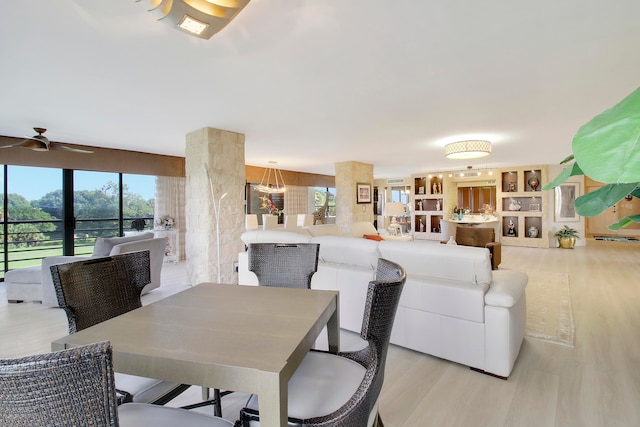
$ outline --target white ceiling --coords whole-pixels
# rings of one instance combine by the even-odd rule
[[[186,133],[204,127],[214,127],[246,134],[246,164],[261,166],[274,159],[282,169],[334,175],[334,162],[355,160],[373,164],[376,178],[399,177],[421,172],[462,168],[557,163],[570,153],[571,139],[579,127],[597,114],[617,103],[640,85],[640,2],[636,0],[542,0],[531,2],[500,0],[385,0],[252,0],[231,24],[209,40],[196,39],[155,20],[145,1],[123,0],[23,0],[2,2],[0,13],[0,135],[21,137],[33,135],[32,126],[46,127],[50,140],[173,155],[184,156]],[[444,143],[467,138],[492,140],[493,155],[476,161],[451,161],[443,158]]]

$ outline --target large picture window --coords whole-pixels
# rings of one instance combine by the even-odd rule
[[[143,229],[153,229],[155,182],[155,176],[114,173],[64,170],[51,168],[4,165],[2,177],[2,207],[0,211],[2,256],[0,274],[2,279],[6,270],[39,264],[44,257],[60,255],[91,254],[96,238],[100,236],[108,237],[120,236],[129,231],[138,231],[134,224],[138,226],[144,221]]]

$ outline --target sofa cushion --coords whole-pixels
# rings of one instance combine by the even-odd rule
[[[307,232],[280,231],[278,230],[252,230],[244,232],[241,236],[241,239],[246,246],[252,243],[309,243],[311,239],[311,235]]]
[[[493,281],[489,249],[456,245],[444,245],[426,242],[406,242],[390,240],[384,240],[378,243],[378,249],[382,257],[399,264],[405,269],[408,275],[436,278],[483,286],[488,285]]]
[[[377,262],[380,255],[377,249],[379,243],[375,241],[350,237],[330,236],[320,236],[311,238],[311,243],[320,243],[319,257],[319,261],[327,263],[346,264],[371,269],[377,268]]]
[[[356,222],[349,224],[347,228],[354,237],[362,237],[366,235],[377,235],[378,232],[374,225],[370,222],[363,221],[361,222]]]
[[[312,237],[321,236],[343,236],[348,235],[343,232],[341,226],[334,224],[323,224],[321,225],[316,225],[305,227],[310,233]]]
[[[24,267],[11,270],[5,272],[5,283],[15,283],[28,284],[41,283],[41,267],[39,266]]]
[[[108,238],[98,237],[96,240],[92,255],[92,257],[102,257],[109,256],[114,246],[119,244],[124,243],[141,240],[153,239],[155,235],[151,232],[147,232],[143,233],[137,234],[131,236],[119,237]]]

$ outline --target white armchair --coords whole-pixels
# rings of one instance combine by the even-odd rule
[[[8,271],[5,276],[5,281],[7,289],[7,300],[11,302],[32,301],[41,301],[44,306],[59,307],[53,284],[50,267],[54,265],[72,262],[87,258],[83,256],[55,256],[43,259],[41,266],[22,268]],[[100,257],[144,250],[150,250],[151,283],[144,288],[142,294],[146,293],[160,286],[161,280],[161,271],[164,259],[164,251],[166,243],[164,238],[154,238],[153,232],[149,232],[125,237],[103,238],[98,237],[91,257]]]

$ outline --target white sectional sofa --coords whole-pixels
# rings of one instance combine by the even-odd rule
[[[41,266],[26,267],[8,271],[5,275],[8,302],[35,301],[41,301],[44,306],[59,307],[50,271],[50,267],[57,264],[68,263],[88,258],[81,256],[55,256],[43,259]],[[151,272],[151,282],[143,290],[143,294],[159,287],[161,283],[161,271],[163,264],[166,242],[164,238],[154,238],[152,231],[131,236],[124,237],[104,238],[100,237],[96,239],[92,257],[99,257],[143,250],[150,250]]]
[[[398,309],[391,339],[391,343],[455,362],[501,377],[509,377],[516,360],[525,334],[526,310],[525,289],[528,279],[525,273],[506,270],[492,271],[489,251],[485,248],[445,245],[422,241],[410,242],[390,240],[377,241],[345,235],[312,235],[308,232],[267,231],[247,231],[241,236],[245,245],[256,242],[280,242],[284,243],[311,242],[320,244],[319,267],[312,279],[312,288],[340,291],[340,327],[355,332],[360,331],[368,282],[374,279],[377,260],[382,257],[398,263],[407,271],[407,279]],[[257,285],[257,277],[248,270],[247,253],[239,253],[239,285]]]

